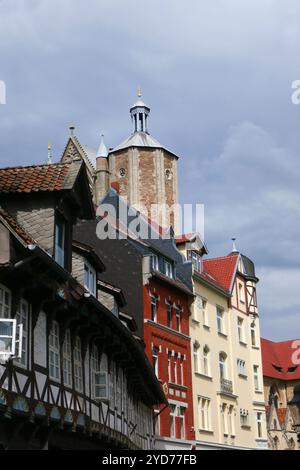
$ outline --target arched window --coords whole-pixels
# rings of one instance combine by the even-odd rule
[[[273,429],[276,430],[277,430],[277,422],[275,418],[273,421]]]
[[[274,385],[272,385],[269,392],[269,397],[268,402],[269,400],[269,405],[275,404],[274,405],[277,410],[278,406],[279,398],[278,391],[277,387]]]
[[[275,436],[273,441],[274,449],[277,450],[278,450],[279,444],[279,440],[277,436]]]
[[[210,364],[209,357],[210,351],[208,346],[206,344],[203,348],[203,374],[207,376],[211,375],[210,374]]]
[[[289,448],[291,449],[295,449],[295,442],[293,438],[292,437],[289,441]]]
[[[219,355],[219,366],[220,378],[221,380],[226,379],[227,379],[227,366],[226,361],[227,363],[227,357],[226,353],[222,352],[220,352]]]
[[[195,341],[193,345],[193,349],[194,367],[194,372],[196,373],[200,373],[200,344],[197,342],[199,341]]]

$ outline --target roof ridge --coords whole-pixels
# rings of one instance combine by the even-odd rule
[[[70,165],[75,162],[71,161],[73,162],[62,162],[52,163],[36,164],[21,166],[23,165],[16,166],[12,166],[0,168],[0,171],[7,170],[25,169],[36,168],[46,167],[47,168],[57,166],[63,166]]]
[[[235,255],[224,255],[226,256],[212,258],[204,259],[203,262],[218,260],[224,259],[233,258],[237,257],[239,254]]]

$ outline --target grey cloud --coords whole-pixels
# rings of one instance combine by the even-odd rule
[[[83,143],[97,147],[101,130],[105,132],[107,146],[116,146],[130,133],[129,108],[134,99],[137,85],[142,85],[145,100],[151,107],[150,132],[162,143],[180,155],[180,193],[182,202],[204,202],[206,210],[206,240],[212,255],[229,252],[231,235],[236,235],[241,249],[255,260],[260,269],[298,269],[300,257],[299,246],[299,199],[300,107],[292,106],[290,98],[292,80],[299,79],[300,3],[296,0],[287,3],[255,0],[180,1],[102,0],[2,0],[0,4],[0,79],[7,83],[7,105],[0,107],[0,165],[29,164],[46,160],[48,140],[52,141],[54,154],[57,160],[66,142],[69,124],[75,123],[78,136]],[[269,297],[262,289],[260,303],[265,334],[293,336],[294,330],[292,324],[281,329],[279,320],[273,323]],[[285,312],[296,315],[298,300],[290,301],[286,285],[281,293],[286,300]],[[275,282],[268,284],[268,293],[275,289]]]

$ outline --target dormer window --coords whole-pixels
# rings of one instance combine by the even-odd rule
[[[187,253],[187,257],[190,261],[191,260],[195,270],[196,271],[201,273],[202,271],[202,260],[200,254],[195,251],[189,250]]]
[[[65,267],[66,261],[65,245],[66,237],[66,225],[65,221],[61,215],[60,214],[56,214],[55,229],[55,247],[54,254],[55,260],[60,266]]]
[[[89,292],[95,296],[96,296],[96,272],[94,268],[86,261],[85,260],[84,269],[84,283],[85,287]]]
[[[174,276],[173,267],[172,263],[169,262],[165,260],[164,263],[164,274],[170,278],[172,279]]]
[[[158,256],[154,254],[153,253],[150,257],[150,270],[153,271],[158,271],[159,269]]]

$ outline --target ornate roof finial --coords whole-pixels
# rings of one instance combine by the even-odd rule
[[[138,85],[137,92],[137,97],[140,98],[141,98],[142,94],[140,85],[139,87]]]
[[[238,252],[237,248],[236,247],[236,242],[235,244],[236,239],[234,236],[232,239],[233,244],[232,251],[233,252]]]
[[[51,143],[48,143],[48,157],[47,162],[48,164],[52,164],[52,147]]]

